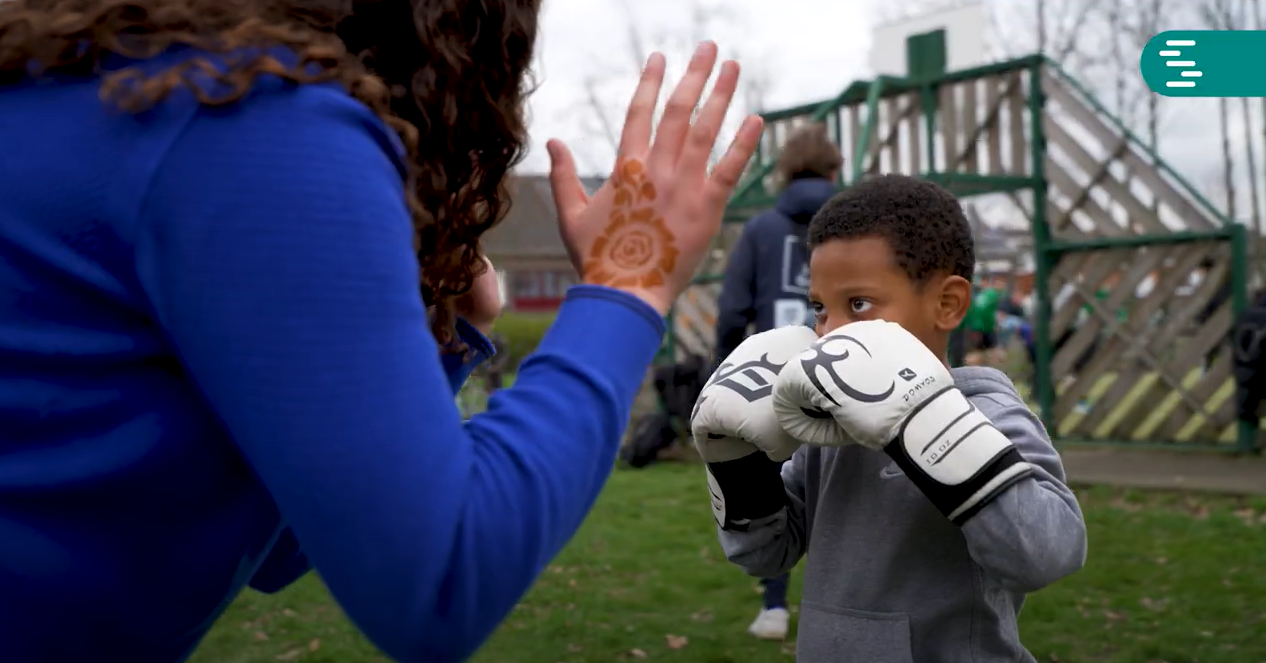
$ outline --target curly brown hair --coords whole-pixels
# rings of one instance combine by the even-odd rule
[[[226,105],[244,98],[260,76],[274,76],[296,84],[336,81],[398,133],[408,153],[407,202],[413,218],[421,276],[421,295],[432,309],[432,327],[440,341],[454,342],[454,302],[486,268],[480,257],[480,237],[505,215],[510,204],[506,180],[512,167],[523,158],[527,139],[523,105],[531,84],[529,73],[542,0],[0,0],[0,85],[52,74],[89,77],[101,75],[103,58],[115,56],[136,60],[150,59],[177,45],[189,46],[214,55],[187,60],[150,76],[132,68],[103,75],[101,91],[103,100],[131,113],[154,107],[176,88],[190,89],[204,105]],[[284,63],[276,57],[278,46],[298,57]],[[192,80],[217,81],[216,92]]]

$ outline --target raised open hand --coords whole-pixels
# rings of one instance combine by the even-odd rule
[[[614,173],[590,200],[579,182],[573,157],[561,141],[550,141],[548,147],[552,162],[551,183],[560,223],[560,231],[572,260],[584,282],[628,291],[665,314],[690,280],[720,225],[724,208],[756,146],[763,128],[759,116],[746,117],[728,151],[708,173],[708,161],[738,83],[739,66],[731,60],[723,63],[712,92],[692,124],[691,119],[717,61],[717,46],[707,41],[698,47],[686,72],[669,99],[657,131],[653,131],[653,117],[664,76],[665,60],[660,53],[651,54],[628,110]]]

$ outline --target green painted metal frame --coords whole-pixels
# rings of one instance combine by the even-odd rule
[[[1233,316],[1237,318],[1249,305],[1247,283],[1248,271],[1247,230],[1242,224],[1227,223],[1223,227],[1208,231],[1188,231],[1165,234],[1116,237],[1101,237],[1080,241],[1052,241],[1048,238],[1041,250],[1046,254],[1047,269],[1051,269],[1061,256],[1078,252],[1163,246],[1202,242],[1224,241],[1229,243],[1232,251],[1230,278],[1233,285],[1231,302]],[[1239,453],[1253,453],[1256,449],[1256,431],[1245,422],[1237,422],[1235,447],[1227,449],[1207,445],[1151,440],[1109,440],[1059,439],[1060,444],[1088,446],[1124,446],[1141,449],[1161,449],[1206,450],[1210,448]],[[1041,417],[1048,430],[1058,430],[1049,416],[1054,397],[1053,382],[1048,375],[1039,385],[1048,386],[1048,393],[1044,396],[1039,388],[1038,398]],[[1039,374],[1049,367],[1052,352],[1049,336],[1049,301],[1046,321],[1038,320],[1037,339],[1046,338],[1046,364],[1039,363]],[[1037,275],[1038,289],[1047,290],[1047,284]],[[1039,253],[1037,274],[1042,274],[1043,255]],[[1042,346],[1038,345],[1038,361],[1042,362]],[[1039,240],[1035,237],[1035,252]]]
[[[1036,307],[1035,341],[1037,397],[1040,417],[1049,431],[1057,431],[1057,422],[1053,421],[1054,382],[1049,373],[1050,362],[1053,357],[1053,341],[1050,337],[1051,298],[1049,277],[1060,257],[1069,253],[1117,248],[1137,248],[1214,241],[1228,241],[1232,251],[1231,275],[1233,315],[1237,317],[1248,305],[1248,241],[1245,227],[1230,220],[1179,173],[1160,157],[1148,143],[1135,134],[1088,90],[1054,61],[1046,60],[1038,65],[1057,76],[1084,103],[1101,117],[1106,119],[1121,136],[1151,161],[1161,174],[1166,175],[1209,216],[1222,224],[1213,231],[1191,231],[1109,238],[1104,237],[1081,241],[1053,241],[1045,214],[1045,176],[1041,177],[1040,188],[1034,190],[1035,197],[1041,191],[1042,201],[1035,200],[1034,232]],[[1231,447],[1152,440],[1107,440],[1057,439],[1060,444],[1092,446],[1125,446],[1138,449],[1212,450],[1251,454],[1256,448],[1256,433],[1249,425],[1239,422],[1236,432],[1236,443]],[[1041,130],[1041,114],[1044,104],[1040,84],[1030,88],[1030,101],[1033,121],[1032,132],[1038,139],[1034,141],[1033,158],[1035,172],[1041,172],[1045,159],[1045,137]]]
[[[842,142],[839,111],[843,107],[860,103],[866,103],[867,112],[857,150],[853,156],[850,182],[863,176],[863,150],[875,130],[878,103],[885,98],[917,91],[920,95],[927,136],[934,136],[936,127],[937,91],[941,85],[1028,69],[1037,70],[1045,61],[1041,55],[1033,55],[974,68],[961,70],[922,80],[885,76],[854,82],[834,98],[765,113],[761,116],[767,124],[803,116],[810,122],[819,122],[831,117],[836,142]],[[777,202],[777,192],[765,190],[764,183],[773,171],[776,161],[766,158],[763,139],[758,145],[754,158],[754,167],[736,189],[723,219],[724,223],[743,223],[752,216],[751,211],[768,209]],[[1032,188],[1037,178],[949,174],[932,171],[920,174],[945,186],[958,195],[965,196],[1017,191]],[[655,361],[672,361],[676,354],[675,310],[670,310],[666,318],[667,334]],[[724,277],[720,274],[705,273],[696,276],[692,283],[698,285],[719,283]],[[935,142],[929,138],[926,147],[927,164],[935,164]],[[848,186],[842,170],[839,185]]]
[[[1050,322],[1052,314],[1052,299],[1049,282],[1056,258],[1051,249],[1053,243],[1049,221],[1046,217],[1047,205],[1047,184],[1045,176],[1046,140],[1043,122],[1045,107],[1045,96],[1042,90],[1041,75],[1045,61],[1041,59],[1031,65],[1029,99],[1031,142],[1031,170],[1034,177],[1032,225],[1035,265],[1034,375],[1035,395],[1038,401],[1039,417],[1048,431],[1058,431],[1053,415],[1055,395],[1054,381],[1050,371],[1053,349],[1050,333]]]
[[[921,80],[882,76],[870,81],[856,81],[834,98],[762,114],[766,124],[803,116],[813,123],[831,117],[836,142],[842,142],[839,111],[842,107],[864,103],[868,109],[856,145],[849,181],[855,182],[864,175],[863,154],[874,132],[879,101],[893,96],[919,92],[927,137],[926,162],[935,167],[935,146],[937,94],[942,85],[1021,71],[1029,72],[1028,108],[1030,112],[1030,174],[1026,177],[945,173],[932,170],[919,175],[942,185],[961,197],[1031,190],[1034,199],[1032,224],[1035,256],[1035,340],[1037,365],[1035,377],[1039,416],[1049,431],[1057,430],[1053,416],[1055,392],[1050,366],[1054,350],[1049,327],[1053,311],[1049,279],[1060,257],[1071,253],[1114,248],[1129,248],[1209,241],[1226,241],[1232,246],[1232,308],[1236,316],[1248,306],[1247,276],[1249,272],[1246,229],[1232,221],[1115,116],[1089,91],[1055,62],[1042,55],[1032,55]],[[1212,231],[1141,235],[1119,238],[1098,238],[1078,242],[1053,240],[1047,217],[1046,138],[1043,126],[1046,99],[1042,87],[1042,72],[1049,72],[1070,88],[1076,97],[1099,115],[1212,218],[1221,222],[1221,227]],[[758,148],[753,169],[736,190],[723,221],[727,223],[744,223],[754,211],[773,207],[778,195],[763,186],[775,166],[774,160],[766,160],[763,142]],[[1104,446],[1120,445],[1136,448],[1204,449],[1208,446],[1159,441],[1093,440],[1060,439],[1060,444]],[[1246,424],[1238,425],[1235,451],[1250,452],[1255,448],[1255,432]],[[673,314],[670,310],[664,356],[675,357]],[[700,274],[694,284],[714,284],[722,281],[722,274]],[[842,171],[839,185],[848,186]]]
[[[869,87],[866,102],[867,113],[860,135],[855,141],[854,152],[852,162],[852,176],[851,181],[855,183],[861,179],[865,172],[864,161],[867,149],[876,130],[874,119],[878,117],[878,107],[887,78],[880,76]],[[838,112],[833,114],[838,117]]]

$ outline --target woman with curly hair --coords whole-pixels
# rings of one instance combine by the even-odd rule
[[[474,652],[577,528],[610,473],[632,402],[664,331],[663,315],[694,272],[761,131],[759,118],[747,119],[729,153],[709,173],[708,158],[737,83],[737,64],[723,63],[712,93],[692,118],[718,57],[714,44],[701,45],[652,136],[652,117],[666,67],[662,55],[651,56],[629,109],[614,175],[592,198],[585,197],[566,147],[551,142],[552,178],[562,233],[584,284],[573,288],[539,349],[482,415],[462,424],[452,393],[491,349],[484,334],[499,311],[492,272],[480,252],[480,237],[505,213],[505,179],[526,148],[523,107],[541,0],[5,0],[0,12],[0,660],[17,663],[101,660],[167,663],[186,659],[217,617],[245,586],[275,592],[314,567],[351,619],[387,654],[401,661],[458,661]]]

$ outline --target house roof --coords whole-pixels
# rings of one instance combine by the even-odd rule
[[[512,203],[507,216],[483,237],[484,251],[495,262],[500,258],[566,258],[567,254],[558,232],[557,217],[548,176],[544,174],[520,174],[514,176],[509,183]],[[587,192],[593,195],[605,181],[606,177],[582,177],[581,181]]]

